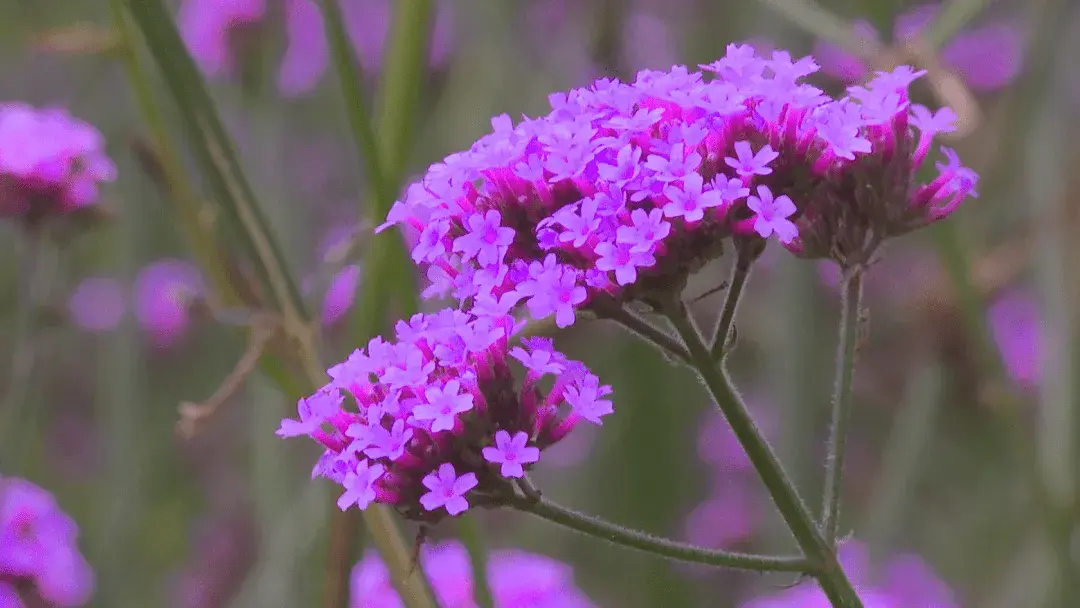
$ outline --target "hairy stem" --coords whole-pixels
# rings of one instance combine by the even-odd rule
[[[602,317],[616,322],[659,349],[666,354],[685,364],[690,365],[690,356],[684,347],[674,338],[621,306],[613,307],[597,313]]]
[[[740,250],[733,267],[726,296],[714,334],[711,350],[712,355],[715,360],[720,360],[727,352],[728,343],[737,309],[752,266],[753,259],[749,253]]]
[[[799,557],[753,555],[709,549],[653,536],[643,532],[626,528],[599,518],[581,513],[542,498],[536,499],[516,495],[510,502],[510,506],[560,525],[609,542],[655,555],[686,562],[730,568],[767,572],[796,572],[817,575],[817,569],[809,560]]]
[[[838,533],[847,427],[850,416],[853,379],[859,328],[862,293],[862,269],[858,268],[845,273],[842,286],[842,307],[836,356],[836,373],[832,400],[830,434],[827,446],[825,487],[822,511],[822,532],[829,546],[835,546]]]
[[[852,585],[838,563],[834,550],[822,538],[810,513],[772,449],[754,422],[745,404],[735,390],[723,367],[715,361],[684,304],[675,296],[664,311],[687,346],[695,368],[709,390],[771,496],[776,506],[806,557],[817,569],[814,574],[828,599],[837,608],[862,608],[862,604]]]

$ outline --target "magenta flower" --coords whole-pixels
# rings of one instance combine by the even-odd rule
[[[538,555],[515,550],[492,551],[488,558],[487,570],[495,608],[595,608],[593,604],[574,586],[572,569],[563,563]],[[444,608],[475,608],[472,572],[467,551],[456,540],[425,547],[421,554],[420,563],[431,584],[440,605]],[[402,608],[402,603],[393,586],[389,571],[376,553],[371,551],[352,570],[351,582],[352,608]]]
[[[139,272],[134,282],[134,310],[139,324],[149,335],[155,346],[166,348],[175,344],[184,337],[190,326],[190,307],[204,292],[201,272],[197,266],[187,261],[176,259],[164,259],[148,265]]]
[[[536,463],[539,459],[540,451],[537,447],[526,447],[529,437],[525,432],[518,432],[512,437],[507,431],[498,431],[495,436],[496,446],[484,448],[481,453],[486,461],[501,465],[500,474],[506,477],[520,478],[524,476],[523,464]]]
[[[751,539],[760,524],[760,505],[755,502],[753,489],[747,479],[735,478],[726,481],[725,485],[715,491],[713,495],[698,505],[687,517],[685,524],[684,535],[689,542],[708,547],[730,549]]]
[[[37,109],[24,103],[0,103],[0,217],[19,217],[32,220],[55,214],[62,214],[90,206],[97,202],[99,184],[116,179],[116,167],[104,152],[105,142],[100,132],[90,125],[71,116],[63,108]]]
[[[90,332],[104,332],[116,329],[126,314],[126,299],[123,286],[117,279],[109,277],[90,277],[81,281],[74,289],[68,300],[68,312],[73,323],[81,329]]]
[[[208,76],[217,77],[232,75],[238,70],[236,54],[236,37],[243,31],[260,27],[267,14],[267,0],[185,0],[178,17],[181,34],[192,56]],[[284,0],[285,35],[287,44],[277,75],[277,87],[284,96],[296,96],[310,92],[320,81],[329,64],[329,49],[325,35],[325,25],[317,0]],[[364,72],[374,72],[380,68],[382,48],[390,25],[390,0],[340,0],[346,29]],[[437,2],[435,24],[430,47],[430,63],[437,67],[445,64],[449,54],[451,14],[447,2]]]
[[[783,244],[791,244],[798,235],[798,231],[794,223],[788,219],[797,210],[791,199],[784,195],[774,198],[769,188],[763,185],[758,187],[756,196],[750,195],[747,200],[747,207],[756,214],[754,220],[754,229],[761,237],[766,238],[775,233]]]
[[[737,175],[744,178],[748,178],[757,175],[767,175],[773,172],[768,165],[780,155],[769,146],[765,145],[754,154],[749,141],[740,141],[734,143],[735,158],[729,157],[725,158],[725,164],[734,169]]]
[[[907,554],[894,557],[872,570],[866,548],[859,541],[846,541],[840,548],[838,556],[842,566],[854,585],[861,599],[866,607],[899,608],[917,607],[924,608],[959,608],[960,604],[948,586],[936,576],[924,562],[916,556]],[[794,587],[771,596],[753,600],[743,604],[741,608],[830,608],[831,604],[814,582],[804,582]]]
[[[56,504],[51,494],[25,480],[10,478],[0,478],[0,600],[9,602],[3,606],[44,605],[63,607],[82,606],[89,602],[94,586],[94,574],[78,549],[76,542],[78,532],[75,524]]]
[[[988,311],[990,329],[1012,379],[1022,386],[1029,388],[1037,387],[1041,378],[1041,327],[1042,321],[1038,304],[1035,300],[1021,292],[1009,292],[997,298]]]
[[[1024,40],[1019,28],[1006,21],[999,21],[958,32],[940,52],[943,64],[955,70],[974,90],[993,91],[1006,87],[1014,81],[1022,69]],[[823,72],[850,83],[857,82],[870,75],[870,69],[863,61],[832,44],[822,41],[815,45],[814,56],[821,63]],[[894,38],[900,42],[911,41],[919,37],[936,16],[939,9],[936,5],[922,5],[898,17],[894,29]],[[879,41],[878,31],[868,22],[859,19],[853,23],[854,33],[867,41]]]
[[[323,326],[328,327],[334,325],[343,319],[353,306],[362,275],[361,266],[352,264],[344,267],[332,276],[323,300],[321,315]]]
[[[454,466],[450,463],[443,463],[438,470],[424,477],[423,485],[431,491],[420,497],[420,503],[427,511],[434,511],[440,508],[445,508],[448,513],[453,516],[461,513],[468,509],[469,505],[464,495],[477,486],[478,482],[475,474],[471,472],[458,476],[455,471]]]
[[[511,349],[509,340],[520,326],[511,316],[482,317],[449,308],[433,315],[418,314],[396,324],[397,342],[389,343],[377,338],[327,371],[332,382],[298,404],[299,420],[284,419],[277,434],[283,437],[306,435],[322,444],[326,452],[313,469],[313,475],[326,477],[347,488],[343,504],[364,507],[371,502],[394,505],[399,512],[416,521],[434,522],[474,506],[497,506],[505,497],[505,475],[530,469],[544,450],[564,439],[583,419],[595,423],[612,411],[611,390],[582,365],[553,350],[550,340],[530,337]],[[516,375],[511,363],[522,362],[525,371]],[[554,375],[553,383],[540,381]]]
[[[340,496],[337,502],[338,507],[344,511],[354,504],[361,509],[367,508],[376,499],[375,482],[385,473],[385,467],[380,464],[372,464],[367,460],[361,460],[356,465],[355,470],[347,472],[342,483],[346,491]]]

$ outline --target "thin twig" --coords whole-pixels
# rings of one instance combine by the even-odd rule
[[[749,276],[753,261],[751,254],[741,248],[732,269],[730,283],[715,331],[711,349],[712,356],[716,360],[723,358],[729,349],[729,340],[737,310],[744,288]]]

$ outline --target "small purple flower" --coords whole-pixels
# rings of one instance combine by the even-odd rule
[[[126,299],[123,288],[118,280],[110,277],[89,277],[80,282],[73,291],[68,301],[68,309],[71,320],[81,329],[91,332],[106,332],[116,329],[126,314]]]
[[[797,228],[788,218],[796,212],[796,207],[789,197],[782,195],[774,199],[773,194],[767,186],[762,185],[757,187],[757,196],[749,195],[747,205],[755,213],[754,228],[757,233],[765,239],[775,233],[782,243],[789,244],[798,236]]]
[[[714,190],[703,191],[703,179],[700,174],[694,173],[685,177],[682,181],[681,187],[669,186],[664,189],[664,193],[668,198],[670,202],[663,207],[664,216],[670,218],[681,218],[686,222],[698,222],[702,220],[706,209],[723,206],[725,200],[722,192]]]
[[[347,472],[342,483],[346,490],[339,498],[337,502],[338,507],[343,511],[356,504],[362,511],[376,499],[375,482],[385,473],[385,467],[380,464],[372,464],[367,460],[361,460],[356,466],[355,470]]]
[[[134,304],[135,314],[140,326],[147,332],[156,346],[164,348],[175,344],[184,336],[190,325],[190,308],[195,299],[203,295],[204,289],[200,269],[190,262],[176,259],[165,259],[151,264],[142,269],[136,277],[134,287]]]
[[[600,256],[596,263],[596,269],[603,271],[614,271],[618,285],[626,285],[634,283],[637,278],[637,267],[649,267],[655,265],[655,258],[650,251],[635,251],[632,244],[614,244],[606,242],[599,244],[596,249],[596,253]]]
[[[415,432],[410,428],[405,428],[405,420],[397,419],[391,429],[387,430],[381,425],[371,426],[369,436],[371,445],[365,448],[364,453],[369,459],[388,458],[392,460],[397,460],[404,454],[405,448]]]
[[[481,452],[486,461],[501,465],[500,474],[505,477],[519,478],[524,476],[523,464],[537,463],[541,452],[537,447],[526,446],[529,438],[526,432],[518,432],[512,437],[507,431],[501,430],[495,434],[496,447],[485,447]]]
[[[299,420],[289,419],[283,419],[276,433],[279,437],[293,437],[312,434],[327,420],[341,409],[344,398],[339,392],[325,391],[320,391],[308,397],[301,398],[297,404]]]
[[[736,158],[728,157],[724,159],[726,164],[735,170],[738,175],[745,178],[757,175],[769,175],[773,171],[768,165],[780,155],[767,144],[754,153],[748,141],[739,141],[734,144]]]
[[[472,472],[458,476],[453,465],[449,463],[443,463],[439,468],[437,473],[433,472],[423,479],[423,485],[431,491],[420,498],[421,505],[430,512],[443,507],[451,516],[455,516],[468,509],[469,505],[464,495],[478,484],[476,475]]]
[[[601,398],[611,393],[611,388],[605,385],[600,385],[597,377],[590,375],[578,386],[571,386],[566,389],[566,400],[571,406],[573,415],[577,416],[598,425],[602,425],[601,417],[613,413],[613,406],[610,400],[606,400]]]
[[[654,209],[648,212],[641,209],[635,209],[630,215],[631,225],[620,226],[617,231],[616,244],[630,244],[632,252],[640,252],[653,251],[656,243],[663,241],[671,232],[671,224],[663,219],[665,213],[660,209]]]
[[[480,265],[485,266],[501,262],[507,248],[513,241],[515,233],[514,229],[501,226],[501,214],[496,210],[490,210],[484,215],[477,214],[469,217],[467,221],[469,232],[454,241],[453,251],[462,253],[466,261],[476,258]]]
[[[468,393],[460,393],[460,382],[456,380],[450,380],[443,387],[431,386],[424,390],[425,402],[413,408],[413,415],[417,420],[426,421],[431,420],[431,432],[448,431],[454,428],[457,415],[473,409],[473,396]]]

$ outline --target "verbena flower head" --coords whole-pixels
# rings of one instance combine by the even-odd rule
[[[857,541],[847,541],[840,547],[838,558],[856,589],[866,608],[959,608],[959,604],[954,594],[942,580],[917,556],[909,554],[895,556],[877,568],[872,568],[866,547]],[[831,604],[814,582],[805,582],[775,595],[754,600],[743,604],[741,608],[830,608]]]
[[[313,472],[341,484],[345,490],[337,504],[344,510],[356,505],[362,509],[374,502],[389,504],[411,520],[433,522],[477,506],[497,506],[512,483],[539,459],[541,451],[563,439],[581,420],[600,425],[602,417],[612,412],[611,390],[581,364],[555,351],[550,340],[535,337],[523,340],[521,346],[509,345],[516,328],[511,316],[478,316],[453,309],[430,315],[418,314],[396,325],[397,343],[377,338],[328,371],[333,380],[320,391],[298,402],[299,420],[284,419],[277,435],[285,437],[308,435],[327,449]],[[520,385],[512,371],[515,367],[525,369]]]
[[[104,152],[104,138],[97,129],[57,108],[38,109],[24,103],[0,103],[0,217],[18,217],[33,220],[50,215],[67,213],[90,206],[98,201],[99,183],[115,180],[117,168]]]
[[[41,604],[62,607],[83,606],[88,602],[94,587],[94,574],[76,546],[77,526],[57,505],[51,494],[27,481],[15,478],[0,478],[0,605],[17,607],[22,605],[35,606]]]
[[[516,550],[492,551],[488,558],[487,572],[495,608],[590,608],[594,606],[574,584],[572,569],[567,565],[543,556]],[[425,548],[421,556],[421,563],[442,608],[476,608],[471,567],[467,550],[458,542],[450,541]],[[389,571],[376,553],[369,551],[353,570],[351,581],[352,608],[402,608],[403,604],[393,586]]]
[[[696,73],[677,65],[668,72],[642,71],[633,84],[601,79],[590,87],[551,95],[551,113],[516,125],[505,115],[492,120],[494,132],[435,166],[394,205],[384,226],[407,225],[421,233],[411,258],[425,268],[430,284],[425,296],[453,295],[467,308],[504,313],[523,302],[535,318],[554,317],[560,328],[574,323],[576,309],[601,307],[679,288],[689,274],[720,254],[727,236],[759,246],[771,238],[805,258],[832,258],[844,266],[867,262],[882,241],[946,217],[973,190],[977,177],[947,150],[936,180],[920,186],[913,176],[929,154],[935,134],[952,130],[953,113],[910,104],[905,91],[921,73],[902,66],[835,100],[801,80],[818,69],[810,58],[795,60],[782,51],[763,60],[748,46],[730,45],[726,56]]]
[[[1016,26],[1005,21],[997,21],[958,32],[941,50],[941,59],[944,65],[956,71],[970,87],[977,90],[992,91],[1004,88],[1013,82],[1022,70],[1024,41],[1020,31]],[[859,82],[872,73],[866,63],[835,45],[822,41],[815,45],[814,56],[821,63],[823,72],[847,82]],[[893,36],[895,41],[901,43],[912,41],[922,35],[938,14],[940,8],[935,5],[921,5],[899,16],[895,22]],[[878,41],[880,33],[866,20],[858,20],[853,23],[854,34],[868,41]]]
[[[197,266],[185,260],[165,259],[149,264],[137,274],[134,285],[134,310],[139,324],[156,346],[165,348],[172,345],[184,337],[190,326],[191,307],[204,292],[201,272]]]
[[[242,46],[238,37],[245,31],[260,27],[268,15],[268,3],[264,0],[186,0],[180,9],[179,22],[181,33],[193,57],[208,76],[215,77],[227,76],[237,71],[238,51]],[[310,92],[322,78],[329,64],[329,47],[325,34],[325,26],[318,0],[283,0],[269,5],[281,5],[287,44],[277,75],[277,87],[283,95],[293,96]],[[361,66],[366,71],[376,71],[381,61],[382,46],[389,28],[391,3],[387,0],[340,0],[340,6],[347,32],[358,54]],[[449,7],[446,2],[439,2],[430,50],[432,65],[442,65],[446,60],[449,49]]]

